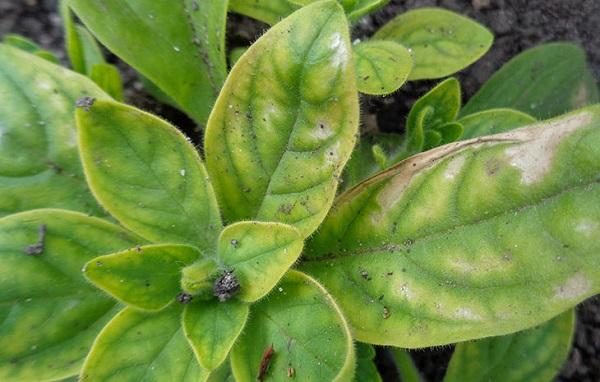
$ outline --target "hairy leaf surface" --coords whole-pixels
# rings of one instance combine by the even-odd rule
[[[510,335],[485,339],[477,341],[458,344],[455,349],[443,382],[482,382],[492,380],[497,380],[507,382],[546,382],[553,379],[567,359],[569,352],[575,327],[575,313],[571,310],[537,327]]]
[[[101,204],[126,227],[153,242],[194,244],[202,250],[214,250],[221,224],[217,203],[205,169],[196,150],[177,129],[157,117],[123,104],[98,100],[88,110],[80,109],[77,113],[81,157],[90,188]]]
[[[357,84],[358,90],[364,94],[381,95],[392,93],[401,87],[406,80],[412,68],[412,57],[408,50],[401,45],[391,41],[366,41],[353,45],[353,56],[356,68]]]
[[[211,115],[206,133],[205,146],[207,166],[216,190],[225,219],[230,222],[245,220],[278,221],[296,226],[306,236],[313,232],[325,216],[334,198],[340,173],[353,147],[358,124],[358,101],[346,18],[341,7],[334,0],[328,0],[306,6],[272,28],[248,49],[233,68]]]
[[[23,212],[0,219],[0,381],[49,381],[64,378],[77,373],[96,336],[103,326],[116,312],[116,302],[88,283],[81,273],[82,266],[92,258],[102,254],[120,250],[139,244],[141,239],[134,237],[118,226],[74,212],[48,209]],[[24,249],[40,241],[40,228],[43,224],[46,228],[41,253],[27,256]]]
[[[391,40],[401,44],[409,49],[413,55],[414,63],[413,69],[409,77],[410,80],[429,79],[441,78],[454,73],[470,65],[482,56],[490,47],[493,41],[493,34],[480,24],[468,18],[446,10],[435,8],[421,8],[400,14],[381,28],[373,37],[374,39]]]
[[[227,4],[227,0],[184,0],[180,1],[164,0],[69,0],[72,8],[85,24],[103,44],[157,85],[199,123],[205,123],[227,73],[224,44],[224,40]]]
[[[76,100],[85,95],[101,98],[109,98],[93,82],[75,73],[18,49],[0,44],[0,216],[25,210],[46,207],[65,208],[95,215],[105,215],[86,186],[78,155],[74,113]]]
[[[130,308],[126,308],[120,312],[107,324],[98,337],[91,351],[86,360],[79,380],[83,382],[91,381],[122,382],[157,382],[170,381],[193,382],[206,381],[209,375],[207,371],[201,369],[184,335],[181,326],[181,306],[172,306],[162,311],[153,313],[140,311]]]
[[[247,382],[256,381],[265,350],[272,346],[273,350],[269,368],[265,375],[265,380],[274,381],[289,381],[289,368],[293,368],[295,379],[305,381],[346,381],[352,378],[355,360],[354,349],[349,329],[341,312],[329,294],[313,279],[297,271],[290,271],[269,298],[252,305],[249,320],[243,333],[231,352],[231,363],[234,376],[238,382]]]
[[[450,144],[410,158],[364,182],[342,195],[316,237],[308,244],[303,269],[318,278],[337,299],[354,329],[355,337],[360,341],[406,347],[424,347],[513,332],[539,324],[600,291],[600,274],[597,266],[600,244],[595,238],[600,234],[600,107],[595,106],[555,119],[506,133]]]
[[[493,75],[469,101],[461,111],[461,116],[493,108],[513,108],[541,119],[553,117],[574,109],[600,101],[598,87],[593,75],[587,65],[585,52],[579,46],[569,43],[551,43],[527,50],[512,59]]]

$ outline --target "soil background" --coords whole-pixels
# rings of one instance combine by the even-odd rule
[[[392,0],[388,6],[376,13],[362,19],[354,29],[353,38],[367,38],[382,25],[397,15],[409,9],[430,6],[442,7],[476,19],[494,32],[495,40],[493,48],[479,61],[457,75],[461,81],[465,102],[503,64],[520,52],[532,46],[551,41],[570,41],[579,43],[587,52],[590,65],[597,79],[600,79],[600,0]],[[66,63],[61,22],[57,9],[57,0],[0,0],[0,37],[8,33],[17,33],[27,36],[57,55],[62,62]],[[577,329],[571,354],[556,380],[562,382],[600,382],[600,297],[596,296],[577,307]],[[371,121],[368,127],[386,131],[400,132],[409,109],[416,99],[432,87],[435,81],[408,82],[399,92],[387,97],[362,97],[364,120]],[[158,114],[171,121],[188,133],[197,129],[191,120],[176,110],[157,102],[147,95],[133,70],[113,56],[109,55],[109,61],[117,64],[121,70],[125,84],[127,102]],[[412,356],[425,379],[431,382],[441,381],[453,349],[449,347],[411,351]],[[246,46],[263,33],[267,26],[247,18],[230,14],[228,29],[228,47]],[[391,360],[389,351],[385,348],[378,348],[376,362],[385,381],[398,381],[399,377]]]

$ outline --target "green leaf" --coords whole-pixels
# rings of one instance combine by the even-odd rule
[[[231,67],[233,67],[241,57],[248,49],[248,47],[236,47],[231,50],[229,57],[229,62]]]
[[[407,350],[398,348],[393,348],[392,353],[399,376],[400,375],[402,382],[423,382],[423,379],[420,374],[410,354]]]
[[[65,48],[74,71],[90,76],[93,65],[105,63],[104,57],[94,37],[83,27],[75,23],[73,16],[69,7],[71,0],[60,0],[60,11],[63,22],[65,37]]]
[[[436,129],[441,135],[442,139],[440,143],[445,144],[453,142],[461,138],[464,131],[464,126],[460,123],[455,121],[453,122],[448,122],[440,126]]]
[[[175,305],[160,312],[154,313],[140,311],[130,308],[126,308],[116,315],[100,333],[85,363],[79,381],[157,382],[168,381],[194,382],[205,381],[210,376],[208,372],[200,368],[188,343],[183,334],[180,321],[181,311],[180,306]]]
[[[373,12],[389,3],[389,0],[337,0],[343,7],[349,19],[354,22],[364,15]],[[296,4],[300,6],[304,6],[319,1],[317,0],[288,0],[292,3]]]
[[[296,226],[306,237],[316,229],[328,211],[336,192],[337,179],[352,150],[358,125],[358,102],[346,19],[340,6],[334,0],[327,0],[304,7],[272,28],[250,47],[233,69],[213,110],[206,133],[205,146],[207,167],[215,187],[224,216],[230,222],[241,220],[277,221]]]
[[[153,242],[194,244],[203,251],[213,249],[216,245],[216,240],[221,224],[216,200],[205,170],[195,149],[177,129],[160,119],[135,108],[113,102],[97,100],[88,110],[84,108],[77,111],[81,157],[90,187],[101,204],[126,227]]]
[[[303,248],[303,239],[298,230],[291,226],[279,223],[247,222],[239,222],[225,228],[222,232],[219,239],[218,254],[227,269],[233,269],[240,284],[239,298],[246,302],[253,302],[265,296],[277,283],[298,258]]]
[[[23,36],[15,34],[7,34],[3,36],[2,41],[5,44],[25,51],[29,53],[34,53],[42,49],[38,44],[31,40]]]
[[[293,12],[297,7],[287,0],[229,0],[229,7],[230,11],[254,18],[263,22],[273,25]]]
[[[174,2],[170,0],[71,0],[70,5],[75,12],[102,43],[117,55],[157,85],[199,123],[205,123],[227,73],[224,44],[227,1],[209,1],[187,0]]]
[[[541,119],[557,116],[568,111],[588,105],[599,101],[598,87],[592,73],[587,65],[585,52],[579,46],[569,43],[550,43],[527,50],[515,57],[494,74],[474,96],[468,102],[461,111],[462,116],[493,108],[513,108]]]
[[[575,327],[575,312],[571,310],[538,327],[506,336],[490,338],[477,341],[458,344],[455,349],[444,379],[445,382],[474,382],[494,380],[509,382],[546,382],[553,379],[567,359],[569,352]]]
[[[536,119],[524,113],[510,109],[491,109],[485,111],[474,113],[461,118],[457,121],[464,127],[463,139],[475,138],[475,137],[502,133],[535,122]]]
[[[204,369],[212,371],[221,365],[226,359],[230,351],[241,332],[248,318],[249,306],[241,302],[234,300],[222,302],[214,300],[190,304],[185,307],[183,318],[183,326],[185,334],[193,349],[200,364]]]
[[[414,63],[413,70],[409,76],[409,80],[430,79],[441,78],[452,74],[468,66],[480,58],[490,47],[493,41],[493,34],[480,24],[468,18],[446,10],[435,8],[421,8],[401,14],[382,27],[372,38],[377,39],[394,41],[408,48],[413,55]]]
[[[80,272],[84,264],[97,255],[124,249],[139,244],[140,240],[119,227],[101,220],[65,210],[35,210],[0,218],[0,381],[49,381],[68,377],[78,372],[88,351],[101,328],[116,312],[116,302],[86,282]],[[40,241],[40,228],[43,224],[46,228],[42,251],[37,255],[26,255],[24,249]]]
[[[445,123],[453,121],[458,114],[461,104],[461,94],[460,85],[457,79],[453,78],[449,78],[441,82],[423,96],[418,99],[410,110],[407,121],[406,128],[409,132],[415,128],[419,114],[426,108],[432,109],[424,121],[425,128],[433,128]]]
[[[159,310],[164,308],[175,300],[180,290],[181,269],[197,260],[202,255],[193,247],[184,245],[166,244],[164,245],[151,245],[134,248],[123,251],[94,258],[87,263],[83,270],[86,277],[98,287],[124,303],[141,309],[154,310]]]
[[[244,331],[231,352],[231,365],[236,381],[241,382],[256,381],[265,350],[272,346],[273,352],[265,377],[270,381],[289,381],[288,373],[293,373],[295,379],[305,381],[346,381],[352,378],[355,361],[354,349],[349,329],[341,312],[329,294],[313,279],[297,271],[289,271],[281,282],[276,293],[271,294],[269,298],[252,305],[249,320]]]
[[[375,40],[358,43],[353,46],[353,56],[356,68],[357,86],[359,91],[365,94],[380,95],[389,94],[399,89],[406,80],[412,68],[412,59],[411,55],[406,48],[392,41],[379,41]]]
[[[114,65],[106,64],[97,64],[92,67],[90,78],[117,101],[123,101],[123,86],[118,69]]]
[[[383,382],[380,375],[373,360],[375,356],[375,349],[370,345],[362,343],[356,343],[356,355],[357,361],[356,366],[356,370],[353,381],[360,382],[366,381],[371,382]]]
[[[600,232],[600,107],[595,106],[552,120],[502,134],[453,143],[410,158],[364,182],[339,197],[327,220],[307,246],[302,269],[318,278],[337,299],[354,329],[355,339],[365,342],[412,348],[444,344],[487,336],[507,334],[542,323],[600,291],[600,270],[596,265],[600,258],[600,241],[594,239]]]
[[[65,208],[95,215],[105,215],[89,191],[85,181],[78,156],[74,113],[76,100],[85,95],[101,98],[108,98],[93,82],[82,76],[15,48],[0,44],[0,216],[20,211],[45,207]]]

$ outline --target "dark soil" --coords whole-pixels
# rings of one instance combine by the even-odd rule
[[[380,26],[398,14],[408,9],[427,6],[440,6],[474,18],[490,28],[496,36],[494,46],[480,61],[458,74],[462,84],[465,102],[504,62],[525,49],[548,41],[571,41],[580,43],[588,53],[591,66],[596,78],[600,78],[600,0],[393,0],[386,8],[362,20],[354,31],[354,38],[368,37]],[[0,0],[0,36],[9,33],[18,33],[31,38],[47,49],[53,51],[65,63],[65,57],[60,17],[56,9],[56,0]],[[600,298],[596,297],[578,306],[577,330],[573,350],[557,381],[566,382],[600,382]],[[372,125],[383,131],[401,131],[408,111],[413,102],[433,85],[436,81],[419,81],[406,84],[399,93],[386,97],[363,97],[363,113],[366,120],[377,121]],[[196,129],[193,122],[175,109],[160,104],[146,94],[134,71],[114,57],[109,55],[110,61],[118,64],[125,80],[127,102],[160,115],[173,122],[194,137],[199,136],[191,131]],[[429,382],[441,381],[453,347],[411,351],[419,369]],[[230,15],[228,43],[230,47],[247,45],[254,40],[265,30],[266,26],[243,17]],[[385,348],[379,348],[377,362],[385,381],[397,381],[398,377],[388,352]]]

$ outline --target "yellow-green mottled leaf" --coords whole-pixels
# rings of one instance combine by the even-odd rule
[[[413,69],[409,77],[410,80],[429,79],[441,78],[454,73],[470,65],[482,56],[490,47],[493,41],[493,34],[480,24],[468,18],[446,10],[435,8],[421,8],[401,14],[382,27],[373,37],[374,39],[391,40],[403,45],[411,51],[414,61]]]
[[[113,65],[104,63],[100,63],[93,66],[89,75],[92,80],[112,97],[118,101],[123,101],[123,86],[118,69]]]
[[[0,381],[50,381],[68,377],[77,373],[96,336],[104,325],[117,311],[116,302],[88,283],[80,272],[84,264],[96,256],[134,246],[141,241],[118,226],[74,212],[48,209],[23,212],[0,219]],[[40,226],[46,226],[42,249],[38,255],[26,255],[25,248],[40,242]]]
[[[98,287],[124,303],[141,309],[154,310],[160,310],[175,301],[177,295],[180,291],[181,269],[197,260],[201,255],[199,251],[192,246],[169,244],[162,244],[137,247],[120,252],[94,258],[87,263],[83,271],[86,277]]]
[[[511,109],[491,109],[485,111],[474,113],[461,118],[458,120],[464,127],[463,139],[467,139],[476,137],[501,133],[535,122],[536,119],[524,113]]]
[[[305,237],[314,231],[327,213],[335,195],[339,175],[352,150],[358,125],[358,102],[347,22],[341,7],[334,0],[326,0],[304,7],[273,27],[249,48],[233,68],[212,112],[206,134],[205,147],[207,167],[213,181],[225,219],[229,222],[244,220],[278,221],[296,226]]]
[[[513,108],[541,119],[553,117],[574,109],[598,102],[600,100],[597,82],[586,63],[586,55],[583,49],[577,45],[570,43],[550,43],[527,50],[512,59],[493,75],[469,101],[461,111],[461,116],[493,108]]]
[[[477,341],[458,344],[455,349],[443,382],[483,382],[491,380],[496,380],[506,382],[548,382],[554,378],[566,360],[571,346],[572,338],[575,327],[575,313],[571,310],[537,327],[510,335],[485,339]]]
[[[321,281],[339,302],[359,341],[413,348],[444,344],[476,338],[507,334],[542,323],[600,291],[600,270],[597,266],[600,250],[600,196],[600,106],[594,106],[558,118],[506,133],[446,145],[410,158],[362,183],[339,197],[326,222],[307,246],[301,268]]]
[[[126,227],[153,242],[168,243],[186,243],[195,245],[202,250],[210,250],[216,246],[217,237],[221,224],[216,200],[206,172],[195,149],[177,129],[160,119],[135,108],[118,103],[97,100],[88,110],[82,108],[77,111],[77,118],[81,156],[89,186],[101,204]]]
[[[223,364],[236,340],[244,327],[249,314],[249,305],[233,299],[222,303],[214,299],[210,301],[203,301],[186,306],[183,315],[183,326],[185,334],[193,349],[200,364],[204,369],[212,371]]]
[[[356,69],[357,87],[360,92],[365,94],[382,95],[391,93],[399,89],[406,80],[412,68],[412,58],[408,50],[401,45],[391,41],[380,41],[374,40],[358,43],[353,46],[353,56]]]
[[[86,186],[78,155],[74,113],[76,100],[85,95],[101,98],[109,98],[93,82],[82,76],[15,48],[0,44],[0,216],[21,211],[46,207],[71,209],[95,215],[105,215]]]
[[[289,368],[293,369],[295,381],[345,381],[352,380],[355,363],[354,347],[349,329],[341,312],[331,297],[320,284],[311,278],[297,271],[290,271],[269,298],[252,305],[249,320],[243,332],[231,353],[231,363],[233,373],[237,382],[256,382],[263,354],[272,345],[273,351],[269,368],[265,375],[265,381],[289,381]]]
[[[298,230],[291,226],[279,223],[247,222],[239,222],[225,228],[222,232],[219,239],[218,254],[225,267],[233,270],[240,283],[240,292],[238,296],[242,301],[251,302],[255,301],[266,295],[277,283],[298,258],[303,248],[303,239]]]
[[[228,2],[224,0],[185,0],[181,1],[163,0],[69,0],[71,7],[98,39],[113,52],[157,85],[199,123],[205,123],[227,73],[224,42],[226,15]]]
[[[158,312],[145,312],[136,310],[132,308],[126,308],[116,315],[105,327],[98,336],[81,372],[79,382],[162,382],[166,381],[197,382],[207,381],[209,373],[200,367],[184,335],[181,325],[181,318],[182,310],[180,306],[175,305]]]

